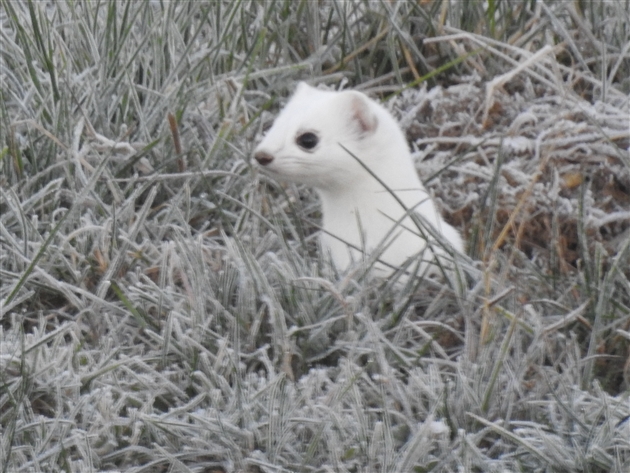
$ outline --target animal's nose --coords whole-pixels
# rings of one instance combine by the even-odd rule
[[[263,151],[259,151],[254,154],[254,157],[259,164],[263,166],[267,165],[273,161],[274,157],[268,153],[267,153]]]

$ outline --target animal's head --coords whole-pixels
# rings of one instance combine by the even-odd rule
[[[369,159],[371,146],[381,124],[377,106],[362,93],[354,91],[333,92],[318,90],[301,82],[294,94],[254,152],[254,157],[261,167],[268,173],[285,179],[308,184],[320,189],[330,189],[365,176],[365,171],[356,160],[344,147],[369,165]]]

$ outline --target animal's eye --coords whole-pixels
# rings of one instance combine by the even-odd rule
[[[313,132],[307,132],[302,134],[297,137],[296,142],[301,148],[307,150],[311,150],[317,146],[319,139]]]

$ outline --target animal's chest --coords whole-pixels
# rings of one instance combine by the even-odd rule
[[[353,263],[359,262],[366,256],[377,250],[381,251],[381,259],[393,265],[400,265],[412,254],[422,247],[421,241],[409,228],[414,225],[409,218],[401,220],[404,216],[404,211],[397,212],[389,211],[378,208],[361,208],[356,206],[352,208],[338,208],[324,213],[324,230],[321,235],[321,240],[324,251],[329,253],[336,267],[343,270]]]

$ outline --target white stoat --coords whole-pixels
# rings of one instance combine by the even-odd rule
[[[330,254],[336,267],[343,271],[375,249],[383,252],[378,255],[380,275],[387,275],[410,259],[422,257],[422,262],[431,261],[437,255],[447,256],[444,246],[431,237],[429,247],[425,238],[432,233],[425,228],[421,231],[409,215],[414,212],[457,251],[463,251],[462,239],[457,231],[443,220],[417,175],[406,140],[398,124],[386,109],[362,93],[355,91],[334,92],[319,90],[300,82],[296,91],[254,152],[254,157],[266,173],[280,178],[313,186],[321,198],[323,209],[323,231],[320,238],[323,249]],[[419,268],[427,268],[426,263],[421,263]],[[414,262],[409,268],[416,267]]]

